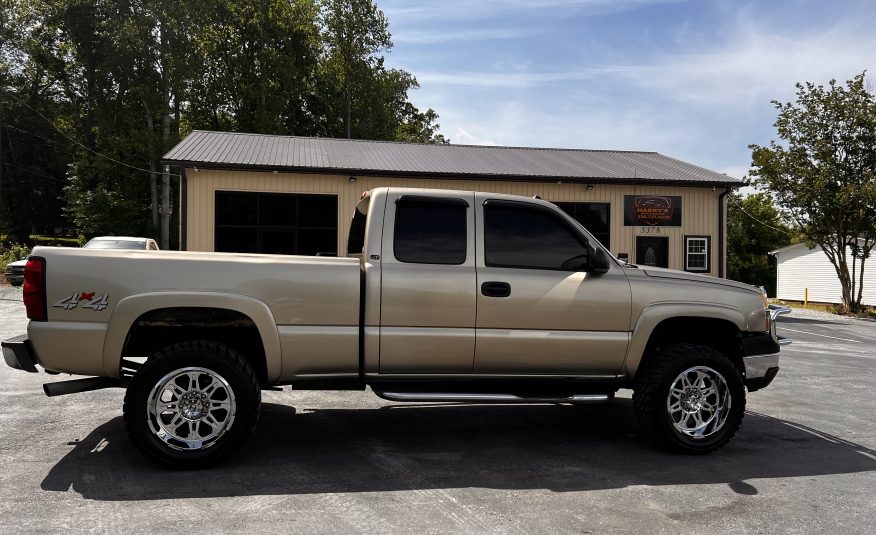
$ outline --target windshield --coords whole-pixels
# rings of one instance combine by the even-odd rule
[[[90,240],[83,248],[102,249],[135,249],[142,250],[146,249],[146,241],[122,240],[111,240],[104,239],[100,240]]]

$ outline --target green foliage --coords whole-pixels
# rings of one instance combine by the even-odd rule
[[[0,274],[4,271],[8,263],[14,262],[26,258],[30,253],[32,249],[28,246],[14,243],[6,245],[0,243]]]
[[[827,88],[809,83],[797,85],[797,102],[789,103],[774,102],[779,114],[775,126],[783,143],[772,142],[768,147],[750,145],[753,152],[753,173],[757,184],[769,189],[786,215],[796,224],[804,241],[811,246],[820,245],[834,266],[843,290],[843,309],[860,309],[863,286],[863,267],[876,241],[876,96],[868,89],[863,72],[842,86],[832,79]]]
[[[436,112],[430,108],[424,112],[420,112],[413,106],[408,103],[409,108],[405,110],[405,121],[397,126],[395,140],[419,143],[449,144],[450,140],[444,137],[444,135],[438,132],[440,125],[436,123],[438,116]]]
[[[83,0],[0,0],[0,180],[1,184],[0,227],[24,243],[32,233],[72,226],[81,235],[124,234],[158,237],[160,222],[173,219],[178,189],[174,176],[162,175],[161,156],[193,128],[260,133],[444,143],[434,110],[419,111],[408,99],[408,93],[419,87],[415,77],[406,71],[386,68],[382,54],[392,49],[388,21],[372,0],[196,0],[181,2],[157,0],[87,2]]]
[[[776,296],[776,260],[767,254],[771,251],[786,246],[792,242],[793,231],[784,221],[768,194],[763,191],[744,197],[735,193],[729,195],[728,210],[727,270],[729,279],[737,280],[766,288],[769,296]]]

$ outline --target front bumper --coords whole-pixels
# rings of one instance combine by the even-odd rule
[[[777,374],[779,370],[780,347],[791,343],[792,339],[776,335],[776,320],[779,315],[790,313],[791,309],[771,305],[768,311],[770,318],[770,330],[766,332],[749,334],[741,339],[746,388],[751,392],[761,389],[769,385]]]
[[[37,373],[36,362],[37,364],[36,354],[30,341],[27,334],[24,334],[5,340],[0,344],[5,362],[9,367],[33,373]]]

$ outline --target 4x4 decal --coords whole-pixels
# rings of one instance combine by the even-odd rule
[[[108,306],[109,295],[105,294],[95,297],[95,292],[76,292],[54,303],[52,307],[61,308],[65,310],[71,310],[77,308],[81,302],[88,302],[81,307],[95,311],[104,311]]]

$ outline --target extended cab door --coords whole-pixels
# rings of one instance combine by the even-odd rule
[[[422,194],[394,193],[390,189],[385,210],[381,256],[380,374],[394,374],[471,373],[474,355],[476,308],[477,304],[476,289],[473,193],[426,192]]]
[[[631,290],[623,269],[610,260],[608,272],[598,275],[586,270],[592,251],[587,248],[590,239],[572,219],[546,203],[491,198],[489,194],[478,194],[476,200],[478,235],[477,296],[477,335],[474,373],[579,375],[612,376],[620,371],[629,341],[631,305]]]

